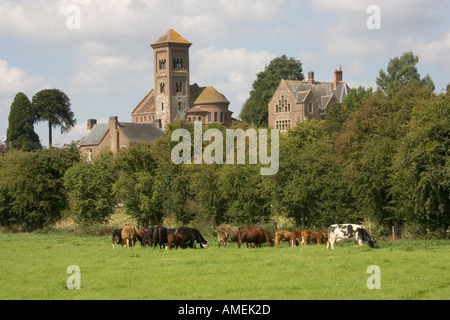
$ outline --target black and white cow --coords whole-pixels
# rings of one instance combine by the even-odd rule
[[[199,243],[201,248],[208,248],[209,246],[209,242],[203,238],[203,237],[200,232],[196,229],[187,227],[180,227],[177,232],[177,234],[181,235],[185,244],[191,248],[196,248],[196,243]]]
[[[334,251],[334,244],[338,242],[346,242],[353,241],[362,246],[365,241],[372,249],[376,241],[371,238],[366,229],[359,225],[353,224],[333,224],[328,229],[328,235],[327,250],[330,244]]]

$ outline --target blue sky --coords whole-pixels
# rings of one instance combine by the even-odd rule
[[[314,70],[316,81],[332,81],[334,70],[342,66],[344,78],[351,87],[374,86],[380,68],[386,69],[389,60],[407,51],[413,51],[420,59],[418,69],[423,78],[428,72],[434,81],[439,94],[450,81],[450,0],[435,1],[415,0],[341,0],[320,0],[310,1],[288,0],[128,0],[27,0],[19,1],[1,0],[0,5],[0,138],[5,137],[11,103],[18,92],[24,92],[31,99],[36,92],[48,88],[59,88],[69,96],[78,125],[66,135],[61,135],[58,129],[54,130],[54,143],[60,145],[79,139],[86,133],[86,119],[93,118],[106,122],[109,116],[118,116],[120,121],[131,121],[131,111],[154,85],[152,43],[168,29],[174,29],[193,44],[190,50],[191,60],[191,83],[197,82],[201,86],[212,85],[231,101],[230,108],[237,117],[258,73],[275,57],[285,55],[302,61],[304,74]],[[381,29],[373,31],[366,26],[371,14],[366,11],[371,4],[380,7]],[[79,9],[80,29],[69,29],[66,23],[76,16],[68,8],[75,5]],[[40,124],[35,128],[45,146],[48,142],[46,124]]]

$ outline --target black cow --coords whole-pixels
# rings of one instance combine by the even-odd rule
[[[196,248],[196,243],[199,243],[201,248],[208,248],[209,246],[209,242],[205,239],[203,237],[200,232],[196,229],[187,227],[180,227],[177,232],[177,234],[180,234],[183,238],[184,243],[191,248]]]
[[[113,248],[114,250],[116,244],[118,247],[121,243],[122,245],[122,239],[121,235],[122,229],[114,229],[112,233],[112,241]]]
[[[151,244],[149,245],[154,245],[155,249],[159,244],[160,249],[165,247],[167,244],[168,240],[167,235],[169,234],[173,234],[175,233],[175,229],[169,229],[161,226],[157,226],[159,227],[150,228],[148,233],[147,234],[148,240]]]

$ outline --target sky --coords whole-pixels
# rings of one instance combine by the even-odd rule
[[[68,134],[61,134],[59,129],[53,129],[53,144],[59,147],[85,136],[87,118],[106,123],[110,116],[118,116],[121,122],[131,122],[131,112],[154,86],[153,65],[153,49],[149,46],[168,30],[172,28],[193,44],[190,49],[190,81],[201,86],[213,86],[230,100],[230,109],[237,118],[258,74],[273,58],[285,55],[301,61],[305,77],[313,70],[317,81],[332,81],[335,69],[342,67],[345,81],[352,87],[374,87],[380,69],[386,70],[390,59],[411,51],[419,57],[418,70],[422,77],[429,73],[434,81],[437,93],[443,92],[450,81],[450,0],[309,0],[37,0],[1,0],[0,5],[0,139],[5,140],[10,108],[16,94],[23,91],[30,99],[42,89],[57,88],[68,94],[77,124]],[[45,122],[34,126],[44,146],[48,146],[48,129]]]

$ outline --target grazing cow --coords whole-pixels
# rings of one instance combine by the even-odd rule
[[[181,235],[185,244],[189,246],[191,248],[196,248],[196,243],[199,243],[201,248],[208,248],[209,246],[209,242],[205,239],[203,237],[199,231],[197,229],[185,227],[180,227],[177,232],[177,234]]]
[[[238,239],[238,248],[240,248],[241,244],[246,241],[247,245],[250,243],[255,243],[256,248],[257,247],[261,247],[261,242],[266,242],[269,247],[273,247],[273,241],[272,239],[265,229],[258,227],[241,227],[239,228]]]
[[[150,247],[154,245],[153,233],[154,229],[153,226],[151,229],[150,227],[145,235],[145,241]]]
[[[173,234],[173,233],[167,235],[168,240],[167,244],[166,249],[172,250],[172,249],[174,246],[177,250],[179,246],[183,249],[186,249],[187,247],[184,241],[182,236],[178,234]]]
[[[137,236],[137,232],[135,228],[129,224],[122,229],[121,236],[122,240],[125,241],[126,245],[126,247],[133,247],[136,241]]]
[[[217,231],[218,243],[219,249],[222,242],[225,248],[228,240],[232,242],[238,242],[238,237],[239,227],[225,226],[218,226]]]
[[[119,246],[120,245],[122,244],[122,239],[121,235],[122,229],[114,229],[112,233],[112,240],[113,250],[115,249],[115,245]]]
[[[139,229],[137,233],[137,238],[140,242],[141,243],[141,247],[145,247],[146,246],[148,242],[147,243],[146,235],[148,231],[148,229]]]
[[[285,241],[289,242],[289,246],[295,247],[296,240],[297,238],[297,234],[293,232],[281,230],[277,230],[275,233],[275,244],[277,248],[280,242],[281,241]]]
[[[323,244],[327,243],[328,239],[328,235],[326,233],[314,230],[302,230],[301,233],[301,245],[303,246],[307,244],[308,243],[312,243],[314,242],[318,244]]]
[[[344,242],[353,241],[362,246],[365,241],[372,249],[376,241],[370,237],[366,229],[359,225],[353,224],[333,224],[328,229],[328,235],[327,250],[330,244],[334,251],[334,244],[338,242]]]

